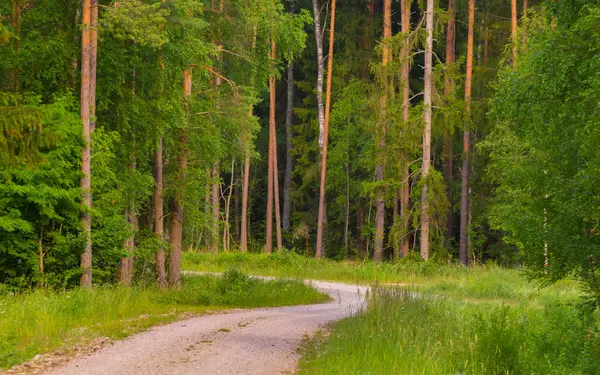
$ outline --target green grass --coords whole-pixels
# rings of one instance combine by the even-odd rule
[[[290,252],[267,255],[246,253],[231,253],[214,256],[210,254],[189,252],[184,254],[183,267],[187,270],[210,272],[219,272],[231,268],[239,269],[248,274],[337,281],[366,284],[379,283],[399,283],[413,286],[419,290],[468,300],[493,301],[514,304],[524,302],[541,305],[559,299],[563,302],[567,300],[577,300],[580,296],[580,285],[574,281],[563,281],[548,287],[542,288],[536,283],[527,280],[519,270],[507,269],[492,265],[467,268],[457,265],[442,265],[431,262],[427,263],[410,258],[393,263],[383,263],[348,261],[337,261],[304,257]]]
[[[392,374],[499,374],[582,374],[600,374],[600,312],[585,305],[579,282],[565,280],[544,288],[526,278],[521,271],[491,265],[468,268],[456,265],[442,265],[410,259],[393,263],[351,262],[307,258],[290,253],[266,255],[252,254],[224,254],[216,256],[188,252],[184,258],[184,267],[189,270],[216,271],[236,267],[250,274],[306,278],[378,285],[377,292],[372,295],[364,312],[335,324],[331,329],[307,344],[300,368],[300,374],[355,374],[359,375]],[[388,285],[392,283],[402,284],[400,288]]]
[[[372,296],[367,309],[361,314],[345,319],[333,327],[330,333],[308,343],[300,367],[299,375],[336,374],[433,374],[600,374],[600,315],[598,311],[586,310],[572,304],[553,303],[540,309],[525,305],[510,306],[492,302],[470,303],[426,293],[415,294],[404,289],[381,289]]]
[[[236,271],[229,271],[223,277],[211,276],[197,276],[184,278],[182,286],[179,290],[162,291],[154,288],[95,287],[92,291],[78,289],[60,292],[53,292],[38,290],[23,294],[0,296],[0,368],[7,368],[30,359],[37,354],[57,349],[68,349],[76,345],[84,345],[98,337],[121,338],[158,324],[172,321],[186,314],[229,308],[278,306],[314,303],[326,301],[328,297],[298,281],[283,280],[267,282],[249,278]]]

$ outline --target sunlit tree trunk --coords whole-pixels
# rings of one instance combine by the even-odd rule
[[[382,62],[385,77],[384,88],[384,93],[381,99],[381,118],[378,125],[377,135],[378,139],[378,147],[376,173],[376,181],[383,181],[384,177],[384,166],[386,138],[386,104],[388,96],[388,89],[387,66],[391,59],[391,53],[388,38],[392,37],[391,10],[391,0],[384,0],[383,5],[383,36],[386,40],[383,45]],[[376,220],[374,250],[373,259],[378,262],[383,260],[383,247],[385,228],[384,229],[385,213],[385,192],[382,188],[378,188],[376,195]]]
[[[432,110],[432,100],[433,36],[434,4],[434,0],[427,0],[426,19],[426,29],[427,35],[426,39],[425,60],[424,91],[424,125],[423,148],[423,154],[422,177],[424,181],[421,200],[422,209],[421,220],[420,254],[423,259],[428,260],[429,256],[429,231],[430,223],[428,197],[428,186],[427,182],[431,161],[431,132]]]
[[[403,123],[406,131],[408,131],[409,113],[410,105],[409,101],[410,89],[409,79],[410,65],[409,57],[410,53],[410,47],[408,34],[410,31],[410,10],[411,0],[401,0],[401,28],[406,37],[402,52],[402,70],[401,77],[402,81],[401,86],[402,90],[403,116]],[[400,255],[404,257],[408,255],[409,249],[408,227],[409,223],[409,198],[410,194],[409,189],[410,184],[409,177],[408,155],[406,150],[401,150],[401,178],[400,211],[400,219],[402,220],[403,236],[400,241],[400,254],[396,251],[396,257]]]
[[[323,46],[323,32],[321,26],[321,20],[320,18],[321,14],[320,5],[318,0],[312,0],[313,10],[313,15],[317,53],[317,85],[316,87],[319,130],[319,136],[318,143],[320,151],[322,151],[324,136],[325,116],[324,112],[323,95],[324,65]]]
[[[250,154],[247,150],[244,157],[244,164],[242,176],[242,199],[240,233],[240,252],[248,252],[248,232],[249,228],[248,207],[249,179],[250,169]],[[256,46],[257,32],[257,27],[256,23],[253,27],[253,31],[252,50],[254,55]],[[252,108],[250,111],[250,115],[252,115]]]
[[[327,164],[327,157],[328,137],[331,100],[332,74],[333,66],[334,40],[335,34],[335,20],[336,0],[332,0],[331,5],[331,12],[330,33],[329,48],[326,97],[325,116],[323,136],[323,144],[321,156],[321,177],[320,182],[319,205],[316,246],[316,257],[318,258],[324,255],[323,228],[323,224],[325,220],[326,211],[325,202],[325,191]]]
[[[471,106],[471,94],[473,61],[473,51],[475,7],[475,0],[469,0],[468,40],[467,41],[467,61],[465,85],[465,99],[467,115],[467,121],[465,121],[463,136],[463,163],[461,177],[461,207],[460,230],[460,251],[459,256],[460,262],[464,265],[468,264],[469,200],[470,148],[470,133],[469,126]]]
[[[218,243],[220,216],[220,163],[217,161],[213,167],[212,174],[212,205],[211,203],[212,211],[211,241],[211,247],[210,249],[212,254],[216,254],[218,251]]]
[[[168,284],[173,287],[177,287],[180,285],[181,273],[181,260],[184,210],[183,212],[183,190],[185,187],[186,175],[188,163],[188,131],[190,118],[189,107],[189,100],[192,90],[192,72],[190,67],[184,70],[183,78],[184,98],[184,106],[186,122],[186,127],[179,130],[179,143],[178,147],[179,151],[178,159],[179,165],[179,171],[178,184],[173,201],[173,206],[171,214],[170,237],[170,250],[168,266]]]
[[[445,238],[448,247],[453,237],[453,212],[452,208],[454,199],[453,195],[453,138],[448,125],[444,127],[443,141],[444,173],[444,177],[447,187],[447,195],[450,206],[447,216]],[[455,46],[456,24],[455,16],[456,14],[456,0],[448,0],[448,21],[446,37],[446,62],[447,68],[445,72],[444,83],[444,95],[449,101],[452,96],[454,91],[454,83],[450,74],[449,68],[455,61]]]
[[[276,136],[276,120],[275,116],[276,112],[276,79],[274,75],[271,75],[269,79],[270,97],[269,130],[269,151],[270,159],[269,171],[271,186],[270,185],[271,199],[275,202],[271,202],[271,208],[269,211],[271,218],[269,222],[272,226],[272,210],[274,205],[275,213],[277,250],[282,251],[282,240],[280,214],[278,175],[277,159]],[[276,42],[274,37],[271,38],[271,59],[273,68],[276,57]],[[271,253],[272,251],[272,238],[271,240]],[[272,235],[272,228],[271,230],[271,237]]]
[[[248,251],[248,202],[249,182],[250,164],[250,158],[247,154],[245,157],[242,181],[243,179],[242,194],[241,220],[240,233],[240,251],[244,252]]]
[[[294,89],[294,63],[292,62],[288,65],[287,78],[287,102],[285,127],[286,133],[286,159],[285,176],[283,190],[283,213],[282,226],[285,233],[289,232],[291,228],[291,191],[293,167],[292,148],[292,129],[293,111]]]
[[[154,219],[155,233],[158,240],[159,244],[155,254],[156,279],[158,287],[162,288],[166,286],[165,264],[165,255],[163,246],[164,236],[164,213],[163,209],[164,205],[163,198],[163,140],[160,136],[158,143],[158,147],[155,153],[155,184],[154,207]]]
[[[82,171],[81,185],[82,191],[82,205],[84,210],[82,214],[82,219],[83,233],[85,240],[84,250],[81,255],[81,263],[82,275],[80,281],[80,285],[84,287],[92,287],[92,249],[91,226],[91,216],[90,211],[92,206],[91,183],[91,137],[90,114],[90,72],[91,50],[91,0],[83,0],[82,13],[82,49],[80,114],[83,126]]]
[[[11,8],[11,24],[14,34],[18,37],[13,39],[14,43],[14,53],[18,54],[20,47],[20,35],[21,13],[21,8],[19,0],[12,0]],[[14,92],[19,92],[18,66],[14,63],[9,72],[9,89]]]
[[[511,27],[512,49],[513,60],[512,63],[514,69],[517,64],[518,57],[517,42],[518,44],[517,35],[517,0],[511,0]]]

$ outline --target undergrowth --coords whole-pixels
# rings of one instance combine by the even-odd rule
[[[491,302],[473,304],[426,293],[417,293],[400,289],[379,289],[371,298],[365,312],[344,320],[335,325],[328,337],[322,337],[306,346],[299,373],[300,375],[337,374],[487,374],[564,374],[591,375],[600,373],[600,312],[574,303],[551,303],[540,309],[524,305],[512,306]]]

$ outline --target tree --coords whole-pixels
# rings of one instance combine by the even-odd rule
[[[512,49],[512,63],[513,67],[516,67],[518,58],[518,39],[517,30],[518,26],[517,9],[517,0],[511,0],[511,27]]]
[[[445,57],[446,69],[444,75],[444,95],[448,101],[453,94],[454,88],[454,83],[450,72],[450,68],[455,62],[456,16],[456,0],[448,0],[448,20],[446,36],[446,46]],[[453,236],[453,212],[452,208],[453,196],[453,138],[450,130],[448,124],[444,128],[444,141],[443,145],[444,165],[444,176],[448,189],[448,199],[450,203],[450,210],[448,210],[445,237],[446,242],[449,244]]]
[[[292,180],[293,164],[292,147],[293,149],[292,140],[293,137],[292,128],[294,97],[294,62],[292,62],[288,65],[287,72],[287,101],[285,127],[286,135],[286,161],[283,194],[283,214],[282,225],[284,232],[288,233],[291,229],[291,194]]]
[[[324,247],[323,240],[323,227],[324,217],[326,216],[325,207],[325,190],[327,166],[327,152],[329,132],[329,126],[331,102],[332,75],[333,71],[333,61],[335,29],[335,14],[336,0],[332,0],[331,5],[330,37],[329,44],[328,69],[326,98],[325,117],[323,136],[323,143],[321,155],[321,174],[319,200],[319,208],[317,229],[316,250],[316,256],[317,258],[322,256]]]
[[[385,153],[387,126],[387,116],[386,109],[389,92],[389,80],[387,76],[387,67],[391,59],[391,51],[389,45],[392,34],[391,15],[391,0],[384,0],[383,27],[383,39],[384,37],[382,56],[382,68],[384,72],[383,93],[381,100],[380,118],[378,122],[377,141],[378,145],[377,162],[375,175],[376,181],[380,183],[384,181],[385,157]],[[383,187],[378,187],[376,194],[376,218],[375,239],[373,259],[378,262],[383,261],[383,246],[385,230],[385,192]]]
[[[83,271],[80,282],[81,286],[86,287],[92,287],[92,244],[91,221],[92,194],[91,189],[91,131],[90,118],[91,88],[95,86],[95,81],[92,85],[90,74],[90,65],[93,57],[91,53],[91,28],[97,26],[91,24],[91,0],[84,0],[82,6],[82,32],[81,87],[81,118],[83,125],[83,134],[82,171],[83,175],[81,179],[82,199],[82,205],[84,209],[82,216],[83,234],[85,238],[85,244],[84,249],[81,255],[81,267]]]
[[[431,132],[432,110],[433,51],[433,27],[434,5],[433,0],[427,0],[426,17],[426,31],[427,35],[426,40],[425,56],[424,93],[424,105],[423,110],[424,122],[423,145],[423,155],[422,176],[423,184],[421,202],[421,223],[420,254],[423,259],[428,260],[429,256],[429,233],[430,225],[428,193],[428,182],[427,180],[429,173],[431,161]]]
[[[269,91],[270,95],[269,116],[269,166],[268,170],[269,176],[269,195],[267,207],[267,242],[266,249],[267,253],[272,253],[272,212],[274,203],[276,227],[277,250],[282,252],[282,238],[280,220],[279,191],[278,184],[277,152],[276,141],[276,121],[275,117],[276,107],[276,77],[272,74],[269,79]],[[276,59],[276,42],[274,37],[271,38],[271,60],[273,64]]]
[[[410,7],[411,1],[407,0],[401,0],[401,24],[402,32],[405,36],[405,40],[402,48],[401,61],[402,59],[401,78],[402,100],[402,121],[405,132],[408,128],[409,124],[410,96],[410,59],[411,47],[409,35],[410,31]],[[401,167],[401,172],[400,177],[401,181],[400,188],[400,216],[402,231],[402,237],[395,255],[397,259],[399,256],[406,257],[409,251],[408,229],[409,219],[409,206],[410,192],[409,188],[410,184],[409,163],[408,151],[405,146],[402,151],[400,159]]]
[[[475,0],[469,0],[469,11],[466,72],[465,88],[466,118],[464,123],[463,140],[463,162],[461,174],[461,195],[460,228],[460,262],[464,265],[468,265],[468,247],[469,243],[468,239],[469,233],[469,198],[470,194],[469,181],[470,155],[470,133],[469,128],[471,105],[471,94],[473,63],[473,48],[474,30],[475,4]]]
[[[519,64],[515,67],[506,67],[500,74],[492,101],[490,115],[494,122],[493,132],[482,144],[491,159],[487,173],[496,185],[490,213],[490,221],[493,227],[503,231],[505,241],[514,247],[531,275],[547,283],[567,277],[575,277],[580,281],[596,305],[600,305],[600,295],[598,261],[600,250],[598,243],[598,204],[597,200],[599,183],[597,169],[600,164],[597,151],[599,132],[597,106],[589,104],[598,102],[600,95],[597,72],[599,68],[597,26],[600,21],[600,9],[599,5],[582,2],[567,9],[550,2],[546,14],[535,16],[528,32],[527,51],[519,55]],[[530,84],[542,81],[546,84]]]

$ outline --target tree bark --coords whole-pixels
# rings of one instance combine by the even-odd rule
[[[428,197],[428,186],[427,182],[431,161],[431,132],[432,110],[432,94],[433,42],[434,0],[427,0],[426,21],[426,29],[427,35],[426,39],[425,62],[424,91],[424,125],[423,148],[423,156],[422,177],[424,181],[421,200],[422,209],[421,216],[421,227],[420,250],[421,257],[427,261],[429,258],[429,230],[430,223]]]
[[[403,48],[402,59],[402,73],[403,113],[403,123],[406,131],[408,131],[409,113],[410,105],[409,101],[410,91],[409,75],[410,71],[410,63],[409,59],[410,53],[410,46],[408,36],[410,29],[410,10],[411,0],[401,0],[401,15],[402,31],[406,36],[406,40]],[[400,240],[400,254],[403,258],[408,255],[409,249],[408,229],[409,221],[409,199],[410,195],[409,186],[410,186],[409,175],[408,155],[406,150],[402,150],[401,159],[401,179],[400,212],[400,217],[402,221],[403,236]]]
[[[188,163],[188,145],[189,111],[189,100],[192,90],[192,72],[190,67],[184,70],[183,78],[184,84],[184,106],[186,121],[186,127],[179,130],[179,154],[178,158],[179,164],[179,176],[177,189],[174,197],[171,222],[169,234],[170,246],[170,250],[168,266],[168,284],[172,287],[179,287],[181,278],[181,264],[182,242],[184,213],[183,206],[183,190],[185,187],[186,175]]]
[[[91,50],[91,0],[83,0],[82,13],[82,49],[80,114],[83,126],[82,171],[81,185],[82,191],[82,203],[83,209],[82,218],[83,234],[85,238],[85,242],[84,249],[81,255],[81,263],[82,275],[80,281],[80,286],[90,288],[92,285],[92,249],[91,226],[91,216],[90,211],[92,206],[91,183],[91,138],[90,115],[90,72]]]
[[[220,211],[220,163],[217,161],[213,167],[212,176],[213,181],[212,188],[212,218],[211,241],[211,252],[214,256],[218,251],[218,237],[219,233]]]
[[[288,65],[287,78],[287,102],[285,127],[286,133],[286,166],[283,190],[283,219],[282,224],[284,232],[288,233],[291,229],[291,191],[293,167],[292,148],[292,128],[293,112],[294,90],[294,63],[292,62]]]
[[[471,108],[471,94],[473,61],[473,50],[475,7],[475,0],[469,0],[468,40],[467,41],[467,60],[465,86],[465,97],[467,120],[464,124],[463,141],[463,163],[461,177],[461,206],[460,229],[460,249],[459,256],[460,262],[464,265],[468,264],[469,200],[470,137],[469,125]]]
[[[249,184],[250,162],[250,157],[246,155],[244,163],[244,170],[242,178],[243,179],[242,196],[241,218],[240,235],[240,252],[248,252],[248,198]]]
[[[511,27],[512,49],[513,60],[512,63],[513,69],[517,67],[518,53],[517,46],[518,42],[517,37],[517,0],[511,0]]]
[[[385,40],[383,45],[382,62],[382,67],[385,72],[384,93],[381,99],[381,120],[379,121],[378,140],[378,157],[376,169],[376,180],[379,182],[384,180],[384,165],[386,138],[387,129],[386,128],[386,117],[388,93],[389,87],[387,75],[387,67],[389,62],[391,62],[391,52],[388,39],[392,37],[391,4],[391,0],[384,0],[383,5],[383,36]],[[376,226],[373,260],[379,262],[383,260],[383,245],[385,233],[384,225],[385,225],[385,190],[381,187],[377,190],[376,205]]]
[[[317,53],[317,84],[316,88],[318,112],[319,134],[318,145],[321,152],[323,147],[324,133],[325,119],[323,99],[324,62],[323,49],[323,38],[324,36],[321,27],[320,14],[320,6],[318,0],[312,0],[313,8],[313,16],[314,22]]]
[[[240,197],[241,193],[240,182],[242,180],[238,179],[234,185],[234,189],[233,193],[234,199],[234,207],[233,211],[234,215],[234,226],[233,224],[234,230],[233,236],[235,242],[239,243],[240,239],[240,216],[241,202]],[[242,172],[242,167],[240,167],[240,172]]]
[[[230,218],[231,200],[234,188],[235,180],[235,158],[232,158],[231,167],[231,175],[229,189],[227,198],[225,204],[223,226],[223,250],[227,253],[230,249],[230,240],[231,236],[230,229]]]
[[[11,20],[11,24],[14,34],[18,37],[14,39],[14,53],[18,54],[20,47],[20,35],[21,13],[21,8],[19,0],[12,0]],[[11,68],[9,72],[9,87],[10,91],[15,92],[19,92],[19,87],[18,68],[15,63]]]
[[[335,29],[336,0],[332,0],[331,5],[330,37],[329,46],[326,98],[325,115],[323,138],[323,144],[321,156],[321,174],[319,200],[319,208],[316,245],[316,257],[319,258],[324,255],[323,226],[324,221],[326,221],[325,192],[327,165],[327,160],[328,138],[330,114],[333,64]]]
[[[130,286],[132,283],[134,254],[135,248],[135,232],[137,224],[137,216],[135,212],[135,203],[131,202],[129,207],[125,212],[125,217],[130,230],[130,236],[124,240],[123,247],[127,252],[127,256],[122,257],[120,262],[119,279],[119,284],[126,286]],[[130,169],[135,170],[136,166],[135,159],[134,159],[130,166]]]
[[[448,210],[446,223],[445,240],[448,247],[450,245],[453,235],[453,187],[453,138],[450,130],[447,125],[443,131],[443,144],[444,170],[444,177],[447,187],[447,195],[450,206]],[[448,0],[448,21],[446,39],[446,69],[444,79],[444,95],[449,102],[454,92],[454,83],[449,73],[449,68],[455,61],[455,47],[456,21],[455,17],[456,13],[456,0]]]
[[[159,288],[163,288],[166,286],[165,269],[165,257],[163,245],[164,237],[163,188],[163,140],[160,136],[158,143],[158,147],[155,153],[155,185],[154,208],[155,232],[159,245],[155,253],[156,273],[156,280]]]
[[[274,199],[275,218],[276,226],[276,241],[278,251],[282,251],[283,246],[282,244],[281,221],[280,214],[279,193],[277,149],[276,134],[276,79],[274,75],[269,78],[270,94],[270,113],[269,120],[270,128],[269,132],[270,140],[271,168],[272,178],[271,180],[273,185],[272,196]],[[271,39],[271,60],[274,68],[274,65],[276,57],[276,42],[274,36]]]

